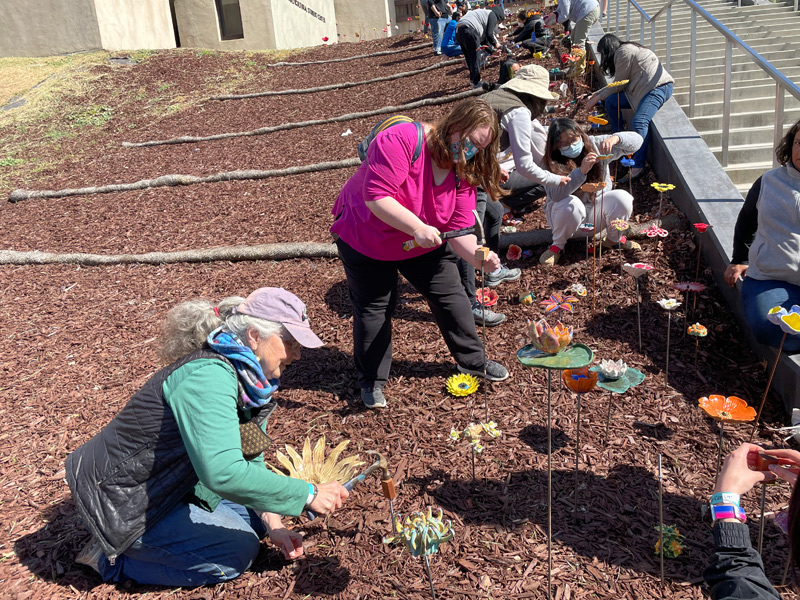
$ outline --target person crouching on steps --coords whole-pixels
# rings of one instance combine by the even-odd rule
[[[540,264],[550,267],[557,263],[567,240],[577,234],[581,225],[596,218],[594,225],[595,234],[607,229],[607,236],[603,243],[607,247],[615,247],[621,238],[621,232],[610,226],[612,219],[628,220],[632,213],[633,198],[627,191],[620,189],[612,190],[609,163],[637,150],[642,145],[642,136],[633,132],[620,132],[610,135],[588,136],[574,120],[560,117],[550,125],[545,148],[544,165],[547,170],[559,175],[568,175],[571,181],[565,185],[545,184],[547,201],[545,207],[546,219],[553,232],[552,246],[540,256]],[[579,187],[586,183],[606,182],[603,192],[582,192]],[[621,248],[635,250],[642,249],[638,243],[626,239]],[[598,160],[598,155],[612,155],[608,160]]]

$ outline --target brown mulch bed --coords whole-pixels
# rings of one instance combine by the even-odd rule
[[[64,457],[99,430],[159,365],[155,350],[163,313],[184,298],[243,294],[262,285],[284,286],[305,299],[314,328],[328,344],[289,368],[278,394],[280,407],[269,431],[280,447],[324,434],[331,443],[350,438],[354,450],[376,449],[388,455],[399,494],[394,506],[403,514],[432,505],[442,506],[457,535],[431,561],[439,598],[543,598],[546,591],[546,374],[519,366],[514,354],[525,342],[526,323],[542,312],[515,302],[519,292],[530,290],[540,299],[588,277],[582,242],[570,242],[560,265],[545,272],[536,261],[544,247],[532,248],[534,257],[509,264],[523,268],[522,280],[497,288],[508,322],[487,332],[488,353],[512,370],[512,378],[464,399],[447,396],[443,387],[454,366],[421,296],[405,284],[394,320],[394,360],[387,411],[371,412],[361,408],[352,358],[351,313],[343,270],[338,260],[89,268],[71,266],[1,267],[0,311],[5,340],[0,401],[2,597],[29,600],[84,597],[213,598],[429,598],[424,566],[402,549],[381,543],[388,530],[388,506],[375,479],[357,487],[346,506],[329,519],[291,520],[306,536],[306,559],[288,564],[267,544],[251,572],[225,585],[188,590],[107,584],[72,560],[86,539],[64,479]],[[651,262],[657,269],[642,281],[643,352],[638,350],[633,280],[619,275],[619,252],[606,250],[599,261],[594,319],[590,292],[564,320],[575,328],[575,340],[590,346],[598,358],[621,358],[647,375],[645,382],[622,396],[595,391],[582,399],[578,514],[574,515],[576,400],[557,380],[554,386],[554,582],[557,598],[645,598],[659,595],[659,565],[654,550],[658,512],[657,459],[664,456],[664,519],[687,536],[684,555],[665,564],[669,598],[702,598],[701,574],[710,554],[710,533],[703,509],[713,484],[718,428],[696,407],[698,397],[717,392],[759,402],[766,382],[764,368],[749,350],[704,265],[699,278],[709,288],[698,296],[694,317],[711,331],[700,344],[697,376],[693,368],[695,341],[682,335],[688,323],[683,305],[674,317],[668,386],[664,377],[666,316],[654,301],[677,294],[671,284],[695,279],[696,239],[690,223],[660,241],[645,240],[643,253],[624,257]],[[74,105],[100,104],[114,107],[114,119],[62,143],[57,151],[76,156],[55,171],[25,174],[13,187],[53,188],[134,180],[171,172],[201,174],[238,168],[272,168],[350,157],[375,119],[220,142],[128,150],[119,142],[249,129],[289,121],[325,117],[466,90],[467,70],[460,66],[394,83],[305,96],[202,103],[192,111],[152,120],[129,96],[164,81],[189,94],[197,73],[222,79],[245,65],[239,55],[160,52],[136,67],[108,66],[86,96],[69,99]],[[228,183],[1,205],[5,245],[16,250],[140,252],[250,243],[329,240],[330,206],[352,169],[269,181]],[[319,85],[418,68],[440,60],[425,49],[409,53],[317,67],[264,69],[264,81],[237,92]],[[483,418],[485,401],[504,435],[478,456],[474,480],[467,446],[449,441],[449,430]],[[344,56],[420,43],[418,35],[310,50],[292,57],[298,61]],[[770,580],[780,582],[788,545],[771,521],[767,524],[765,562]],[[636,220],[654,215],[659,201],[648,179],[634,186]],[[731,447],[749,436],[749,425],[726,427],[726,440]],[[775,427],[784,421],[779,402],[774,398],[765,411],[765,422]],[[786,486],[768,490],[769,511],[788,502]],[[527,216],[521,230],[545,226],[541,210]],[[433,119],[449,107],[412,111],[411,116]],[[613,401],[610,436],[604,438],[607,402]],[[761,444],[781,445],[779,436],[762,432]],[[755,492],[746,500],[749,515],[757,514]]]

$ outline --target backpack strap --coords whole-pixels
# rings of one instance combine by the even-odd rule
[[[411,164],[413,164],[418,159],[420,155],[422,150],[423,140],[423,133],[424,135],[423,125],[419,122],[413,121],[416,127],[417,133],[417,144],[414,152],[412,157]]]

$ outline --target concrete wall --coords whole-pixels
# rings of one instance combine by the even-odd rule
[[[94,0],[102,47],[108,50],[175,48],[176,44],[168,0]]]
[[[275,48],[284,49],[314,46],[323,44],[323,37],[328,37],[331,42],[336,40],[336,25],[339,14],[334,0],[271,0],[274,29]],[[355,5],[362,5],[372,4],[373,2],[351,2]],[[385,0],[380,0],[379,5]]]
[[[352,0],[334,0],[336,15],[338,42],[355,42],[361,40],[368,40],[387,37],[392,35],[394,22],[393,11],[393,0],[372,0],[359,2]],[[384,32],[385,27],[388,31]]]
[[[227,50],[248,50],[285,49],[321,45],[325,36],[332,41],[336,39],[336,17],[333,0],[240,0],[240,5],[244,37],[240,39],[221,40],[215,3],[211,0],[175,0],[175,13],[182,47],[194,47]]]
[[[96,16],[94,0],[38,0],[34,2],[6,0],[0,11],[0,56],[48,56],[101,48],[101,38]]]

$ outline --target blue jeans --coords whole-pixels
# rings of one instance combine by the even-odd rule
[[[433,41],[433,48],[434,52],[441,52],[442,43],[444,30],[447,24],[451,19],[450,17],[443,17],[436,19],[431,19],[431,26]]]
[[[103,556],[100,561],[99,570],[104,581],[120,582],[130,580],[140,583],[176,587],[213,584],[233,579],[246,571],[258,554],[261,539],[267,535],[267,531],[258,515],[253,511],[224,499],[213,513],[192,504],[182,503],[151,527],[122,554],[117,557],[114,566]]]
[[[654,89],[644,96],[636,109],[629,129],[641,135],[644,141],[641,147],[634,155],[634,168],[641,168],[645,166],[649,141],[649,130],[651,121],[658,110],[673,94],[673,83],[668,83]],[[611,127],[613,132],[621,131],[621,109],[632,108],[624,92],[611,95],[604,100],[605,107]]]
[[[766,316],[769,310],[779,305],[789,310],[794,305],[800,305],[800,287],[783,281],[771,280],[760,280],[745,276],[741,290],[741,298],[745,319],[752,333],[758,342],[776,348],[780,345],[783,333],[779,326],[769,322]],[[786,352],[795,352],[800,351],[800,336],[787,335],[783,348]]]

